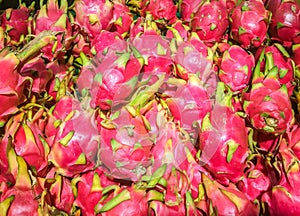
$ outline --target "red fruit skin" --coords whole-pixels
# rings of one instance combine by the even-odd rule
[[[281,86],[280,81],[275,78],[266,78],[258,83],[252,85],[252,90],[248,93],[244,94],[243,98],[244,100],[244,109],[250,120],[252,124],[256,129],[264,131],[267,133],[277,134],[285,132],[289,128],[292,123],[293,117],[293,113],[287,90],[285,86]]]
[[[282,1],[275,10],[272,11],[272,17],[270,25],[270,33],[272,37],[272,39],[277,40],[281,42],[286,46],[290,47],[293,43],[298,44],[296,43],[300,43],[300,34],[299,36],[300,28],[300,7],[299,2],[291,0],[287,0],[289,1]]]
[[[255,64],[254,56],[250,53],[250,54],[245,51],[244,49],[239,46],[233,45],[227,50],[223,53],[223,57],[220,64],[219,76],[220,80],[230,87],[232,91],[237,92],[241,92],[248,84],[252,75],[252,70]]]
[[[95,49],[96,53],[101,53],[107,48],[119,43],[121,39],[120,35],[116,32],[112,32],[104,30],[101,30],[97,36],[92,40],[91,44],[94,49]]]
[[[268,21],[269,12],[265,9],[262,0],[247,0],[238,5],[233,11],[230,18],[231,22],[231,37],[236,41],[244,48],[249,48],[250,46],[259,47],[265,41],[267,33],[268,26],[267,19]]]
[[[122,202],[110,210],[101,213],[101,215],[106,216],[132,215],[141,216],[147,215],[148,211],[148,205],[146,197],[146,192],[142,189],[138,189],[133,187],[135,186],[132,186],[128,187],[124,187],[120,189],[117,193],[121,193],[122,191],[127,190],[129,193],[130,199],[128,199]],[[113,196],[109,196],[104,202],[100,203],[99,208],[104,204],[110,201],[114,196],[114,194],[111,195]]]
[[[112,122],[116,125],[115,129],[100,127],[101,143],[99,157],[102,162],[107,169],[106,173],[111,176],[118,179],[125,179],[135,181],[139,180],[141,176],[145,171],[145,170],[150,164],[151,149],[153,145],[152,131],[150,132],[146,129],[141,116],[133,117],[124,109],[122,109],[119,117]],[[132,128],[130,133],[128,129]]]
[[[152,16],[154,20],[159,20],[163,19],[169,24],[171,24],[175,22],[176,20],[176,14],[177,8],[175,4],[174,4],[172,0],[143,0],[141,3],[141,15],[145,17],[147,13],[150,13]]]
[[[53,71],[47,69],[46,65],[42,59],[38,57],[37,57],[28,62],[21,68],[20,73],[23,77],[27,76],[31,77],[33,81],[31,89],[33,92],[40,93],[46,90],[46,86],[53,76]]]
[[[46,127],[46,132],[49,128],[50,133],[48,133],[48,141],[51,148],[48,158],[48,160],[52,162],[56,168],[58,173],[68,177],[72,177],[80,173],[91,170],[95,166],[100,137],[96,126],[94,120],[93,112],[81,109],[79,101],[65,95],[56,105],[54,111],[64,109],[66,104],[71,104],[68,108],[61,113],[60,111],[58,117],[52,116],[53,120],[49,121]],[[68,113],[68,109],[73,110],[69,114],[68,118],[63,118]],[[66,136],[69,136],[66,143],[62,141]],[[58,122],[60,122],[58,126],[52,125]]]
[[[76,183],[77,193],[76,199],[74,201],[74,205],[80,208],[83,216],[94,216],[95,214],[95,207],[102,197],[103,197],[102,192],[104,188],[110,185],[117,184],[114,182],[110,180],[112,179],[108,179],[101,168],[97,168],[97,169],[83,174],[76,178],[72,180],[78,183]],[[98,182],[98,179],[100,179],[100,182]],[[89,202],[86,201],[88,200]]]
[[[202,152],[200,159],[202,161],[203,165],[214,177],[220,183],[227,185],[229,181],[236,182],[244,175],[244,170],[246,166],[245,162],[248,155],[248,145],[247,132],[244,119],[240,117],[234,112],[227,107],[216,105],[212,113],[210,121],[212,125],[212,129],[202,129],[200,134],[199,147]],[[230,148],[235,146],[237,148],[231,153],[232,157],[229,156],[230,152],[229,153]]]
[[[255,58],[257,62],[260,57],[261,53],[264,51],[266,56],[266,54],[271,54],[273,59],[274,67],[275,65],[278,69],[279,73],[278,81],[279,80],[281,84],[286,84],[290,96],[291,96],[293,92],[294,86],[292,83],[294,79],[294,71],[293,66],[292,59],[284,56],[282,52],[274,45],[270,46],[263,46],[258,49],[255,54]],[[266,64],[266,60],[265,59],[261,62],[260,69],[261,71],[265,71]]]
[[[181,12],[182,20],[187,21],[187,22],[191,21],[192,17],[197,11],[200,6],[202,1],[188,0],[183,0],[181,4]]]
[[[22,34],[24,36],[28,34],[29,20],[29,14],[30,12],[28,8],[21,6],[23,7],[21,7],[17,9],[6,9],[6,10],[1,16],[1,25],[3,29],[7,29],[7,33],[10,39],[9,40],[9,44],[14,43],[18,43],[20,40]]]
[[[0,82],[1,89],[0,92],[0,99],[1,103],[0,112],[0,124],[3,126],[10,115],[17,111],[17,107],[20,103],[24,101],[23,91],[26,78],[21,77],[15,67],[20,63],[16,56],[12,53],[8,54],[8,55],[0,57],[0,66],[2,69],[1,75],[6,79],[1,79]]]
[[[292,57],[296,65],[296,69],[297,67],[299,71],[300,69],[300,43],[298,44],[293,45],[292,49],[293,53],[293,56]]]
[[[129,34],[131,23],[132,25],[133,20],[133,16],[130,12],[129,8],[124,3],[116,1],[114,1],[113,8],[113,16],[111,21],[110,21],[112,24],[110,31],[115,31],[124,37]]]
[[[102,29],[107,30],[110,28],[109,24],[111,21],[113,17],[113,5],[110,1],[106,0],[87,0],[83,1],[76,1],[75,4],[76,19],[75,20],[78,24],[80,26],[86,31],[91,38],[95,37],[99,34]]]
[[[185,41],[188,39],[189,33],[189,31],[188,33],[189,28],[188,26],[184,24],[182,20],[175,20],[177,21],[173,24],[172,24],[171,28],[177,31],[182,39]],[[175,38],[175,36],[172,31],[171,29],[168,29],[166,33],[166,38]]]
[[[191,22],[192,30],[197,32],[199,38],[205,42],[209,46],[213,46],[216,42],[220,42],[223,37],[226,30],[229,25],[228,14],[227,15],[226,5],[225,1],[207,0],[202,3]]]

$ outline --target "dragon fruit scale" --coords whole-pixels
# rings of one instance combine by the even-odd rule
[[[262,0],[246,0],[241,2],[238,6],[234,8],[232,13],[230,17],[231,27],[231,37],[236,41],[244,48],[248,48],[251,46],[258,47],[262,45],[266,38],[268,28],[268,24],[269,12],[265,8]]]
[[[234,45],[224,52],[221,60],[219,73],[219,77],[221,81],[222,81],[230,87],[232,91],[237,92],[239,92],[243,90],[248,84],[252,75],[252,69],[254,68],[255,64],[254,56],[250,53],[247,53],[244,49],[239,46],[235,45]]]
[[[57,110],[64,110],[57,115],[51,116],[49,122],[46,126],[46,130],[51,131],[48,135],[47,140],[51,149],[48,157],[48,161],[52,162],[57,169],[57,173],[66,176],[71,177],[82,172],[92,170],[96,165],[100,139],[95,120],[94,111],[84,107],[82,107],[79,101],[65,95],[55,106],[53,113]],[[70,107],[66,107],[66,105],[71,105]]]
[[[76,13],[76,17],[75,22],[82,28],[86,31],[91,38],[93,38],[102,30],[107,30],[111,27],[109,25],[113,17],[113,4],[108,0],[76,0],[75,3],[74,9]]]
[[[243,105],[244,109],[250,120],[253,127],[259,130],[263,131],[267,133],[271,133],[276,135],[285,132],[293,123],[293,112],[290,101],[287,88],[285,84],[281,85],[280,82],[277,78],[277,73],[273,74],[270,73],[263,79],[258,78],[259,81],[255,81],[250,91],[244,94],[243,99]]]
[[[193,31],[197,32],[201,40],[203,40],[207,45],[212,46],[214,43],[219,42],[223,39],[225,31],[226,31],[229,25],[227,10],[225,1],[221,0],[222,1],[212,0],[203,1],[194,16],[191,22],[191,26]]]
[[[230,95],[225,95],[221,92],[224,88],[224,84],[219,83],[217,91],[217,94],[219,98],[213,108],[212,112],[208,113],[202,123],[202,127],[200,132],[199,147],[201,151],[200,161],[207,170],[214,176],[216,180],[223,184],[227,184],[230,182],[237,182],[243,176],[246,165],[245,163],[249,153],[248,146],[247,131],[245,121],[233,111],[230,105]]]
[[[300,6],[299,1],[295,0],[284,0],[286,1],[281,1],[277,8],[272,11],[272,18],[270,24],[270,34],[273,40],[280,41],[285,46],[289,47],[293,44],[295,44],[300,43],[300,38],[299,34],[300,28]]]

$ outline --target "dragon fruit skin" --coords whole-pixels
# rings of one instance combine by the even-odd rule
[[[287,56],[286,52],[282,46],[281,48],[279,44],[274,44],[276,45],[268,46],[263,46],[258,49],[255,54],[255,58],[257,62],[262,54],[263,51],[265,56],[263,60],[260,64],[260,70],[263,71],[270,71],[277,66],[279,75],[278,80],[279,80],[281,84],[285,84],[287,86],[289,95],[292,95],[294,87],[292,83],[294,78],[294,71],[292,59]]]
[[[118,0],[115,0],[113,3],[113,16],[111,22],[110,20],[111,26],[110,32],[111,31],[115,31],[117,32],[124,37],[128,35],[130,28],[131,25],[133,21],[133,16],[130,12],[129,8],[125,5],[125,3]]]
[[[287,89],[285,85],[281,85],[278,79],[270,77],[266,77],[266,78],[252,85],[250,92],[244,94],[244,104],[243,106],[246,113],[249,117],[251,123],[256,129],[261,130],[267,133],[278,134],[285,132],[289,128],[292,123],[293,118],[293,114],[289,98]]]
[[[268,191],[271,185],[271,182],[267,173],[267,168],[266,168],[264,163],[265,163],[263,158],[259,156],[255,156],[257,160],[255,165],[251,162],[249,162],[249,167],[245,174],[245,175],[237,184],[238,189],[245,194],[248,199],[250,200],[254,200],[261,196],[264,192]]]
[[[59,118],[53,116],[54,120],[50,120],[45,129],[51,131],[47,140],[51,149],[48,158],[49,161],[53,163],[56,168],[58,173],[64,176],[71,177],[82,172],[91,170],[95,166],[100,140],[98,130],[95,124],[94,112],[90,110],[83,110],[80,106],[80,102],[70,97],[64,96],[55,106],[54,111],[55,113],[55,109],[64,109],[67,111],[59,113]],[[65,107],[66,104],[72,104],[69,108],[73,109],[64,119],[63,117],[64,113],[67,113],[68,108]],[[53,129],[54,126],[57,130]]]
[[[300,66],[300,43],[298,44],[296,44],[292,46],[293,55],[292,57],[296,65],[296,69],[297,67],[299,70]]]
[[[142,117],[132,117],[127,110],[122,109],[118,118],[113,121],[115,125],[116,129],[105,128],[105,126],[100,128],[101,142],[99,157],[104,166],[108,168],[107,173],[114,178],[123,179],[128,179],[133,181],[137,181],[145,171],[147,167],[151,164],[150,158],[151,154],[151,150],[153,143],[151,135],[146,128]]]
[[[210,202],[207,202],[212,205],[208,213],[210,215],[216,213],[219,215],[249,215],[253,216],[258,215],[259,211],[258,207],[254,205],[251,201],[246,198],[245,194],[240,191],[231,183],[227,188],[221,185],[204,174],[202,174],[203,183],[202,184],[202,189],[204,187],[207,198]]]
[[[17,107],[20,103],[24,101],[23,92],[26,78],[21,77],[17,72],[16,68],[20,62],[18,58],[12,53],[10,53],[4,56],[0,57],[0,65],[2,69],[2,76],[7,78],[5,79],[1,79],[0,83],[1,87],[0,96],[0,100],[2,101],[2,105],[0,109],[0,124],[2,127],[5,123],[9,115],[13,114],[17,111]]]
[[[95,207],[102,197],[102,193],[105,187],[116,184],[115,182],[114,182],[105,175],[104,170],[103,171],[100,166],[98,168],[92,171],[90,171],[79,176],[73,179],[72,180],[71,185],[72,183],[72,188],[76,188],[77,189],[73,190],[75,196],[74,205],[80,208],[83,216],[91,216],[95,215]],[[86,201],[89,200],[89,202]]]
[[[38,93],[45,91],[48,83],[50,81],[53,76],[53,72],[49,70],[43,60],[38,57],[31,59],[30,61],[23,65],[20,71],[20,74],[24,77],[31,77],[33,81],[31,88],[32,93],[33,92]]]
[[[255,64],[254,56],[251,54],[247,53],[244,49],[239,46],[235,45],[233,45],[227,50],[223,53],[223,55],[220,66],[219,75],[220,80],[222,81],[230,87],[232,91],[237,92],[241,92],[248,84],[252,75],[252,69],[254,68]]]
[[[197,32],[201,40],[202,40],[209,46],[213,46],[213,43],[220,42],[225,32],[229,25],[228,14],[227,15],[226,5],[225,1],[221,0],[222,1],[210,0],[205,0],[201,5],[198,10],[195,14],[191,22],[191,26],[193,31]]]
[[[96,213],[101,213],[101,215],[106,216],[132,215],[140,216],[147,215],[148,211],[148,206],[146,196],[146,192],[145,190],[134,185],[130,185],[132,186],[124,187],[118,187],[112,192],[110,196],[107,197],[104,201],[99,203],[95,208]]]
[[[160,0],[156,0],[152,1],[148,0],[143,0],[141,3],[140,8],[141,6],[141,15],[145,17],[147,13],[150,13],[152,16],[154,21],[155,20],[163,20],[169,24],[171,24],[175,22],[176,18],[176,14],[177,8],[175,4],[174,4],[172,0],[163,0],[165,1]]]
[[[91,38],[93,38],[97,36],[97,35],[102,29],[107,30],[109,29],[109,24],[113,17],[113,5],[110,1],[106,0],[76,0],[74,9],[76,13],[76,17],[75,22],[85,30]]]
[[[230,182],[237,182],[244,174],[243,172],[246,166],[245,162],[249,153],[248,148],[247,130],[245,125],[245,121],[235,113],[228,107],[220,105],[215,105],[214,109],[210,117],[209,116],[204,119],[202,125],[202,129],[200,133],[199,147],[202,152],[200,159],[203,163],[204,167],[212,174],[217,181],[223,184],[227,184]]]
[[[181,12],[182,20],[187,22],[191,21],[192,18],[197,11],[201,4],[201,1],[187,0],[183,0],[181,3],[180,8]]]
[[[283,43],[283,45],[290,47],[293,43],[298,44],[296,43],[300,43],[300,38],[299,34],[300,28],[300,7],[299,2],[291,0],[287,0],[289,1],[281,1],[280,5],[275,9],[277,10],[272,11],[272,17],[270,25],[270,32],[272,39],[277,40]]]
[[[52,43],[42,48],[42,52],[47,59],[51,61],[55,58],[63,59],[65,52],[65,50],[69,49],[70,44],[72,39],[72,30],[70,21],[67,15],[67,1],[63,0],[59,7],[58,0],[48,0],[47,4],[42,6],[34,21],[33,28],[33,33],[37,35],[38,34],[46,30],[50,30],[54,32],[59,33],[55,36],[57,41]]]
[[[7,33],[9,37],[9,43],[14,44],[18,44],[22,38],[23,37],[28,34],[29,22],[29,15],[30,11],[27,7],[21,6],[20,8],[16,9],[8,8],[1,16],[1,25],[5,30]]]
[[[264,3],[260,0],[248,0],[244,1],[237,6],[233,11],[230,18],[231,24],[231,36],[236,42],[240,43],[243,48],[249,48],[251,45],[255,47],[259,47],[265,41],[267,33],[269,12],[264,8]]]
[[[7,216],[22,215],[30,215],[37,216],[39,202],[35,199],[38,194],[34,193],[37,192],[33,189],[36,187],[32,185],[32,181],[30,175],[28,171],[28,167],[25,161],[22,157],[16,155],[14,150],[11,145],[8,145],[6,154],[9,162],[9,169],[12,175],[14,176],[15,180],[14,184],[0,194],[0,198],[1,214],[5,212]],[[2,169],[0,174],[2,176]]]

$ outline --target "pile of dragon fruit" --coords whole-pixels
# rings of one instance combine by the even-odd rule
[[[0,21],[0,185],[0,215],[24,216],[33,215],[72,215],[76,216],[113,215],[133,216],[230,215],[300,215],[300,0],[46,0],[30,4],[20,1],[18,8],[7,8],[1,12]]]

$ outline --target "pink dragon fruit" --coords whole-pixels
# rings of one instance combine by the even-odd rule
[[[247,198],[244,193],[240,191],[231,183],[227,188],[221,185],[207,176],[202,174],[203,183],[199,188],[199,190],[203,190],[202,193],[207,200],[207,204],[209,205],[207,214],[210,215],[214,214],[223,215],[248,215],[254,216],[258,215],[259,211],[258,207],[253,203],[249,200]]]
[[[95,207],[102,197],[103,197],[102,192],[105,192],[104,191],[106,187],[116,185],[117,183],[112,181],[112,180],[107,178],[103,171],[99,166],[96,170],[90,171],[79,176],[73,179],[71,183],[75,197],[74,205],[80,208],[83,216],[91,216],[95,215]],[[89,202],[86,201],[89,200]]]
[[[265,207],[268,213],[272,215],[280,215],[284,214],[293,215],[298,215],[300,212],[298,206],[300,202],[300,194],[298,189],[300,185],[299,184],[300,175],[299,168],[299,160],[294,155],[292,151],[288,148],[285,138],[280,145],[279,155],[280,161],[277,161],[277,163],[280,163],[281,177],[280,182],[272,187],[272,189],[264,194],[261,199],[266,205]]]
[[[116,32],[112,32],[104,30],[101,30],[97,35],[91,42],[92,48],[92,52],[95,54],[105,52],[106,49],[107,51],[107,48],[111,49],[111,45],[112,46],[119,43],[122,40],[120,35]]]
[[[132,41],[132,45],[138,53],[138,57],[144,59],[143,67],[141,73],[142,71],[144,78],[148,74],[158,74],[162,73],[171,74],[173,66],[173,62],[171,58],[171,52],[169,47],[170,45],[169,41],[163,38],[157,34],[149,35],[144,33],[143,35],[135,37]]]
[[[97,36],[98,33],[102,30],[107,30],[110,28],[109,24],[111,21],[113,17],[113,4],[108,0],[76,0],[74,9],[76,13],[76,17],[75,22],[80,26],[88,33],[89,37],[93,38]]]
[[[32,180],[31,180],[25,160],[21,157],[16,155],[15,151],[13,150],[12,146],[8,146],[6,155],[7,154],[9,162],[9,169],[14,176],[16,180],[13,186],[8,188],[7,190],[0,194],[0,203],[1,213],[8,216],[21,215],[29,215],[38,216],[38,201],[34,199],[40,194],[35,194],[35,192]]]
[[[122,48],[121,46],[125,46],[124,50],[122,50],[122,55],[118,54],[114,48],[110,49],[111,51],[106,54],[96,67],[96,69],[94,65],[87,65],[83,70],[79,77],[78,82],[79,90],[82,91],[89,90],[92,98],[91,103],[92,108],[99,107],[103,110],[110,110],[113,100],[120,100],[125,99],[132,93],[132,89],[136,86],[137,79],[142,67],[142,63],[141,59],[136,58],[126,51],[126,43],[121,43],[125,41],[119,41],[121,42],[116,44],[116,48]],[[125,89],[126,87],[127,91]]]
[[[195,14],[191,22],[191,26],[193,31],[197,32],[201,40],[203,40],[207,45],[212,46],[217,42],[220,42],[224,36],[224,34],[229,25],[228,16],[226,8],[226,4],[224,0],[216,1],[218,0],[207,0],[202,2],[198,10]]]
[[[185,25],[182,20],[176,20],[176,22],[170,27],[168,29],[166,33],[166,38],[176,38],[177,33],[185,42],[188,38],[189,34],[189,30],[190,30],[189,26]]]
[[[270,25],[270,33],[272,37],[272,39],[277,40],[284,44],[284,45],[289,47],[294,43],[300,43],[300,38],[299,34],[300,28],[300,7],[299,3],[295,0],[283,0],[272,12],[272,17]]]
[[[189,22],[194,16],[200,6],[202,2],[202,1],[187,0],[183,0],[180,5],[180,9],[182,20],[185,21]]]
[[[250,53],[247,53],[244,49],[239,46],[235,45],[233,45],[227,50],[223,53],[223,56],[220,65],[219,76],[220,80],[230,87],[232,91],[237,92],[241,92],[248,84],[252,75],[252,69],[254,68],[255,64],[254,56]]]
[[[266,38],[268,26],[268,21],[269,13],[264,7],[262,0],[247,0],[240,3],[233,11],[230,18],[231,24],[231,37],[236,41],[241,44],[242,48],[248,48],[251,46],[258,47],[262,45]]]
[[[140,188],[136,185],[132,185],[128,187],[117,187],[111,188],[111,194],[104,200],[98,203],[95,208],[95,212],[98,214],[101,213],[101,215],[106,216],[133,215],[140,216],[147,215],[148,211],[148,206],[146,196],[146,189]]]
[[[28,33],[29,25],[29,19],[30,9],[26,7],[21,5],[20,8],[16,9],[8,8],[1,16],[1,25],[6,32],[8,36],[7,41],[8,44],[19,45],[17,44],[21,43],[24,38]]]
[[[133,21],[133,15],[131,14],[129,9],[122,0],[114,0],[113,3],[113,16],[111,22],[110,20],[111,26],[110,31],[115,31],[119,33],[123,38],[127,36],[129,33],[130,27]]]
[[[201,82],[195,75],[191,75],[188,80],[188,82],[183,85],[179,85],[180,81],[178,79],[178,85],[175,85],[177,88],[176,92],[168,98],[167,97],[166,102],[174,118],[174,120],[180,122],[181,127],[190,134],[192,140],[198,137],[198,129],[195,124],[201,125],[202,120],[208,112],[212,111],[212,106],[209,98],[205,89],[201,86]]]
[[[151,149],[153,145],[153,135],[147,128],[144,121],[145,121],[142,116],[133,117],[126,109],[122,109],[116,112],[120,115],[115,119],[111,121],[115,128],[112,128],[108,125],[104,125],[104,120],[101,122],[103,126],[100,128],[101,142],[99,157],[102,163],[107,169],[107,173],[114,178],[136,181],[146,172],[146,168],[151,165],[150,157],[151,155]]]
[[[60,211],[65,213],[70,214],[72,210],[74,199],[74,195],[72,189],[71,183],[69,179],[56,173],[56,169],[52,168],[44,177],[40,177],[36,179],[42,187],[43,192],[41,194],[41,199],[45,202],[41,202],[40,205],[44,213],[45,212],[46,212],[54,208],[55,208],[55,211]]]
[[[276,135],[285,132],[293,123],[293,113],[286,85],[282,85],[278,79],[278,75],[277,71],[267,73],[269,74],[265,75],[255,75],[252,82],[252,87],[249,92],[244,94],[243,97],[244,102],[243,105],[244,109],[250,120],[253,127],[259,130],[263,131],[267,133],[271,133]]]
[[[278,78],[281,84],[285,84],[287,86],[289,95],[290,96],[292,95],[294,87],[294,84],[292,83],[294,79],[294,70],[293,63],[287,51],[279,44],[275,44],[271,46],[268,46],[260,47],[255,54],[256,61],[260,63],[260,70],[264,72],[266,74],[270,71],[274,70],[278,70],[279,75]],[[261,62],[261,55],[265,55],[264,56]]]
[[[249,162],[249,166],[245,174],[241,180],[237,183],[237,186],[240,191],[244,193],[249,200],[254,200],[258,198],[265,192],[269,190],[271,183],[271,182],[267,173],[268,172],[266,166],[265,168],[264,160],[260,155],[256,155],[254,160],[256,160],[255,163]]]
[[[23,65],[20,71],[20,74],[24,77],[30,77],[32,78],[32,82],[31,91],[37,93],[39,93],[45,91],[48,83],[51,79],[53,76],[53,72],[48,69],[47,69],[46,65],[43,60],[39,57],[37,57],[30,60],[30,61]]]
[[[293,55],[292,57],[296,65],[296,67],[299,71],[300,69],[300,43],[298,44],[296,44],[292,46]]]
[[[96,163],[100,139],[98,131],[95,122],[94,111],[80,106],[82,106],[79,101],[67,96],[65,96],[56,104],[53,112],[59,115],[53,115],[54,120],[50,120],[46,127],[46,131],[49,130],[47,140],[51,149],[48,158],[49,161],[53,163],[57,170],[57,173],[70,177],[71,177],[82,172],[92,170]],[[56,112],[56,110],[64,110],[61,112]],[[65,105],[71,105],[68,107]]]
[[[48,0],[47,4],[42,6],[36,17],[34,21],[33,30],[34,34],[38,34],[46,30],[49,30],[56,33],[56,40],[52,43],[42,49],[43,54],[48,60],[52,60],[55,58],[63,59],[65,54],[66,50],[68,50],[72,40],[72,33],[71,24],[67,15],[68,4],[66,0],[62,0],[60,6],[57,0]]]
[[[229,184],[229,181],[236,183],[244,174],[243,172],[246,166],[245,162],[249,153],[248,148],[247,130],[245,125],[245,121],[232,110],[230,103],[230,95],[224,95],[224,84],[220,82],[217,91],[217,102],[214,106],[213,111],[207,115],[202,124],[201,133],[200,131],[199,147],[201,151],[200,161],[204,166],[214,177],[217,181],[223,184]]]
[[[1,85],[0,100],[2,101],[2,105],[0,109],[0,126],[3,126],[10,115],[14,113],[18,110],[17,106],[24,101],[24,94],[23,96],[24,85],[27,78],[24,78],[20,76],[17,70],[17,67],[20,62],[16,55],[12,53],[10,53],[4,56],[0,56],[0,66],[3,70],[2,71],[2,75],[6,79],[1,79],[0,84]]]
[[[153,18],[153,20],[163,21],[167,23],[167,24],[171,24],[175,22],[176,18],[176,14],[177,8],[175,4],[174,4],[172,0],[163,0],[165,1],[159,0],[152,0],[154,1],[146,0],[142,0],[140,7],[141,7],[141,15],[145,17],[147,13],[151,14]]]
[[[38,176],[48,164],[47,160],[46,160],[49,153],[49,147],[45,141],[45,137],[43,137],[43,127],[40,127],[41,121],[43,121],[43,115],[45,115],[45,111],[41,109],[30,119],[27,114],[34,111],[31,109],[29,110],[23,110],[23,112],[13,116],[9,123],[11,122],[20,122],[17,124],[13,123],[11,124],[7,124],[5,129],[7,133],[10,133],[13,137],[13,146],[16,154],[22,157],[30,167],[34,169]]]

